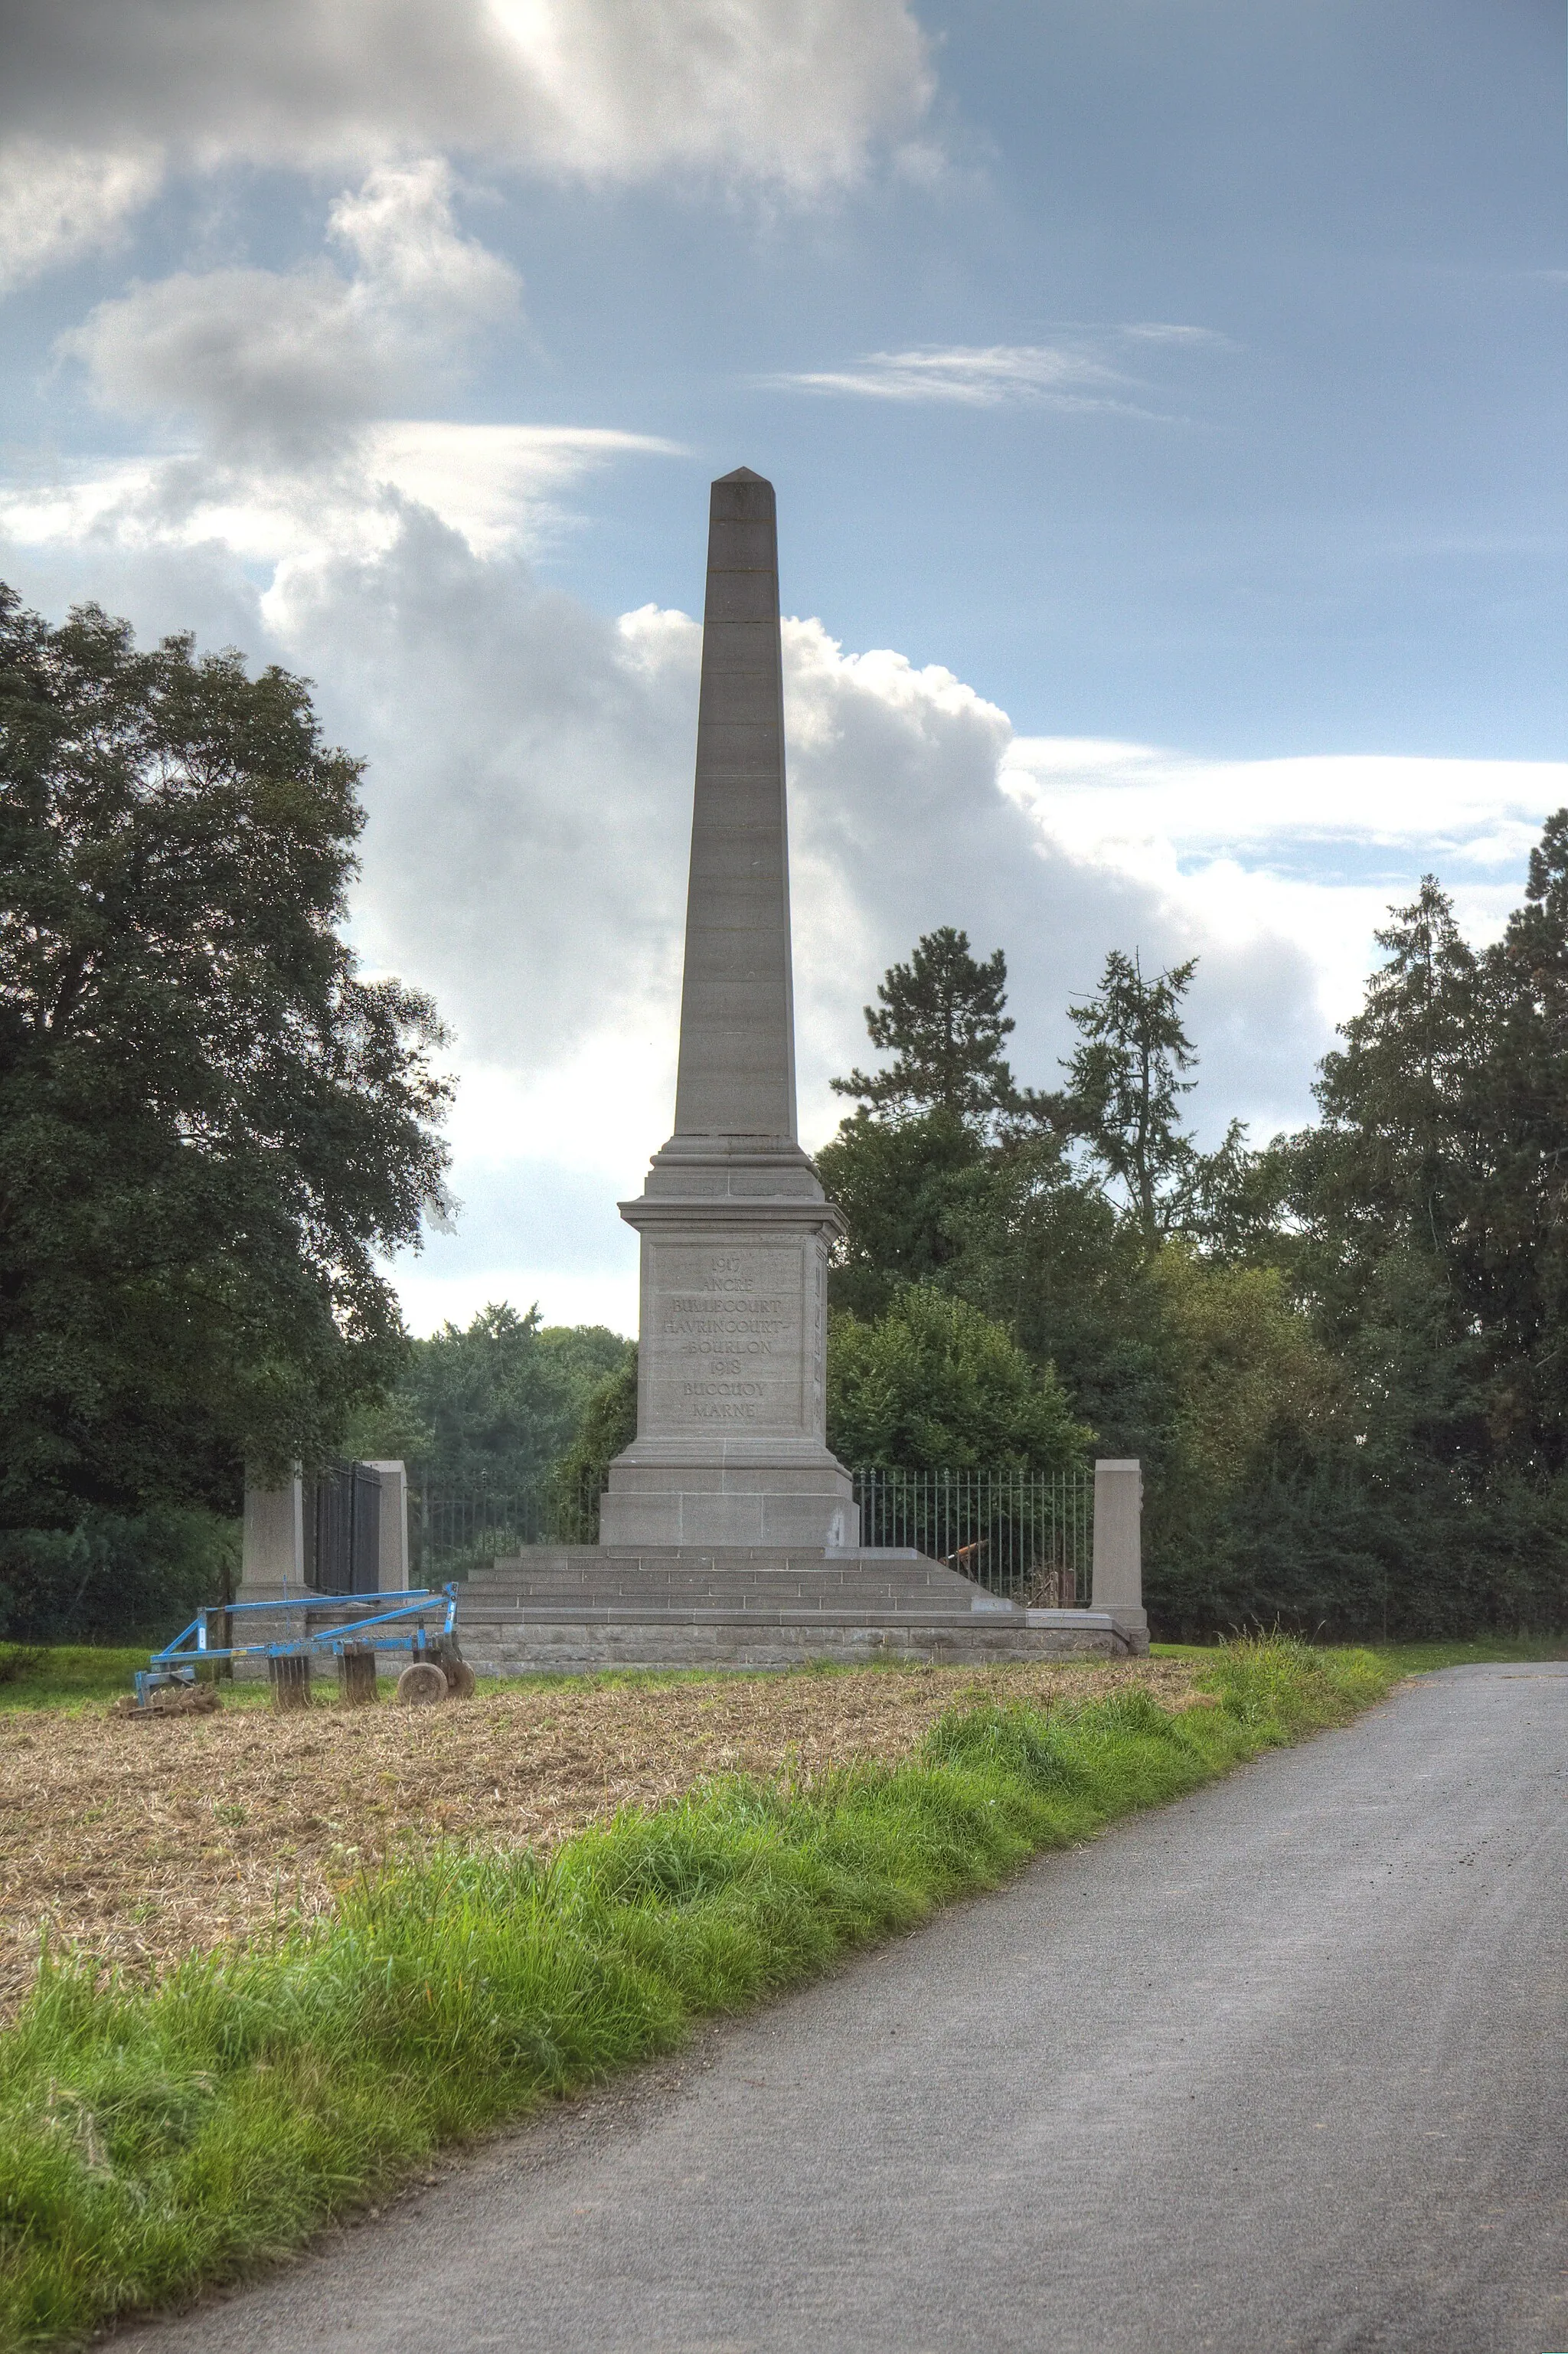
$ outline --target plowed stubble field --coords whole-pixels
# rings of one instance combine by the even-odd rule
[[[1172,1711],[1199,1702],[1190,1663],[1148,1659],[1116,1665],[812,1672],[655,1684],[526,1685],[437,1707],[345,1709],[324,1701],[296,1715],[233,1705],[210,1717],[136,1724],[90,1708],[0,1714],[0,2013],[12,2011],[36,1976],[41,1935],[150,1977],[191,1952],[245,1939],[331,1910],[336,1889],[394,1856],[437,1841],[546,1851],[566,1837],[630,1805],[655,1808],[723,1770],[804,1782],[860,1761],[905,1758],[946,1709],[991,1699],[1067,1706],[1136,1683]]]

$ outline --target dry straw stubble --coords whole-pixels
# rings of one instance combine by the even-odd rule
[[[692,1681],[504,1688],[437,1709],[349,1708],[323,1701],[298,1715],[228,1704],[217,1714],[144,1726],[88,1710],[0,1714],[0,2011],[12,2012],[35,1978],[41,1938],[153,1976],[187,1954],[270,1933],[275,1924],[327,1913],[341,1885],[437,1840],[540,1851],[626,1806],[660,1807],[722,1770],[809,1783],[835,1767],[908,1757],[937,1718],[958,1703],[996,1698],[1071,1705],[1135,1684],[1172,1710],[1199,1700],[1188,1662],[1146,1660],[1101,1666],[855,1670]]]

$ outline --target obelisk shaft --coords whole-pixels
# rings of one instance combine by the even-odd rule
[[[775,497],[771,484],[744,467],[712,484],[696,763],[675,1121],[675,1136],[797,1139],[781,659]]]
[[[767,481],[743,468],[713,484],[675,1130],[652,1159],[642,1194],[620,1208],[641,1238],[638,1435],[611,1465],[600,1510],[600,1543],[628,1548],[839,1548],[855,1542],[859,1518],[851,1479],[825,1445],[827,1259],[842,1225],[797,1139],[775,494]]]

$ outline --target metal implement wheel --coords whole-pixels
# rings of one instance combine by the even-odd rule
[[[477,1679],[472,1668],[460,1659],[449,1658],[442,1662],[442,1669],[447,1680],[449,1697],[457,1700],[466,1700],[472,1697]]]
[[[397,1684],[396,1700],[405,1705],[427,1705],[444,1700],[448,1691],[447,1677],[443,1670],[430,1661],[418,1660],[401,1672]]]

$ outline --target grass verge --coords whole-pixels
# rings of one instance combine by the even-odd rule
[[[1401,1674],[1416,1674],[1462,1665],[1560,1660],[1568,1658],[1568,1636],[1499,1636],[1463,1640],[1435,1639],[1376,1644],[1371,1647],[1378,1657]]]
[[[665,1811],[630,1814],[567,1842],[550,1858],[453,1852],[346,1889],[335,1917],[269,1944],[189,1962],[153,1989],[136,1989],[75,1962],[52,1963],[0,2047],[0,2348],[76,2338],[115,2314],[175,2302],[287,2251],[329,2220],[392,2188],[436,2149],[677,2042],[691,2020],[750,2006],[871,1940],[913,1926],[941,1903],[995,1885],[1041,1849],[1080,1843],[1130,1809],[1175,1798],[1261,1750],[1345,1719],[1388,1691],[1398,1671],[1364,1652],[1319,1652],[1287,1639],[1229,1646],[1207,1671],[1211,1704],[1170,1715],[1137,1688],[1083,1706],[989,1705],[944,1716],[911,1764],[849,1769],[807,1787],[720,1777]]]
[[[130,1690],[134,1670],[147,1667],[150,1645],[131,1648],[80,1646],[37,1647],[0,1643],[0,1710],[49,1708],[105,1702]]]
[[[1423,1673],[1462,1665],[1562,1660],[1568,1658],[1568,1632],[1555,1635],[1495,1634],[1471,1638],[1435,1638],[1406,1640],[1371,1640],[1364,1646],[1396,1676]],[[1199,1662],[1213,1657],[1217,1646],[1155,1642],[1150,1648],[1152,1657]]]

